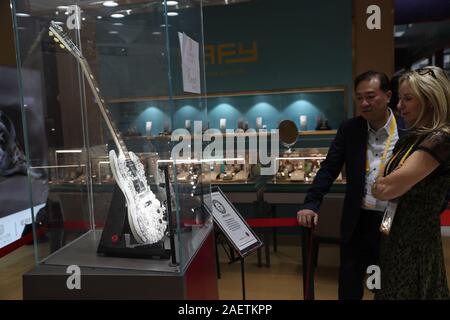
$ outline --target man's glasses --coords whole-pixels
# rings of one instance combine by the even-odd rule
[[[433,70],[429,68],[418,68],[420,69],[416,69],[415,72],[417,72],[419,75],[424,76],[428,74],[431,74],[434,79],[438,79],[437,78]]]

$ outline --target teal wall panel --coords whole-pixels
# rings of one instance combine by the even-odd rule
[[[346,89],[347,100],[342,92],[314,92],[290,94],[209,97],[206,103],[202,99],[136,102],[111,104],[110,107],[121,131],[125,132],[133,127],[141,134],[145,134],[145,121],[153,121],[152,133],[156,134],[162,131],[165,123],[171,123],[171,128],[184,127],[184,120],[201,120],[209,123],[210,127],[218,127],[220,118],[227,118],[227,128],[236,128],[238,120],[247,121],[250,128],[255,128],[255,118],[260,115],[268,129],[276,128],[281,120],[292,119],[299,127],[299,114],[308,115],[308,130],[314,130],[316,117],[323,114],[328,119],[332,128],[336,129],[342,121],[353,114],[351,94],[352,88],[352,0],[323,0],[319,1],[293,0],[274,1],[270,0],[258,0],[225,6],[206,6],[203,13],[206,50],[206,87],[208,93],[275,90],[339,86]],[[98,53],[100,63],[101,85],[106,97],[137,97],[153,95],[168,95],[167,70],[162,54],[166,44],[162,38],[156,42],[152,31],[163,21],[155,21],[148,25],[142,25],[143,18],[136,17],[136,23],[132,27],[141,31],[131,30],[129,39],[122,35],[126,52],[108,47],[108,38],[115,35],[107,34],[109,21],[98,22],[100,47]],[[199,37],[198,30],[185,28],[191,19],[187,10],[181,15],[186,21],[172,20],[175,30],[186,30],[188,35]],[[174,94],[179,94],[181,70],[173,70]],[[148,53],[147,59],[160,60],[159,69],[151,69],[142,60]],[[172,59],[178,59],[177,41],[170,36]],[[159,83],[150,83],[148,74],[158,74],[162,78]],[[114,65],[125,65],[127,70],[115,70]],[[192,11],[193,16],[198,15],[197,11]]]
[[[352,78],[352,0],[323,0],[319,1],[293,0],[273,1],[267,0],[240,3],[235,5],[206,7],[204,13],[205,44],[214,46],[215,64],[211,64],[211,59],[207,59],[207,92],[241,91],[306,87],[318,87],[344,85],[351,90]],[[257,62],[231,62],[224,59],[220,64],[218,60],[218,44],[233,44],[236,52],[231,58],[235,58],[249,56],[237,53],[240,41],[246,49],[250,48],[253,40],[257,42]]]
[[[197,107],[198,103],[196,100],[173,100],[175,110],[173,120],[174,128],[183,128],[186,120],[191,120],[192,127],[194,121],[202,121],[211,128],[219,128],[220,117],[227,119],[227,129],[237,128],[238,121],[247,121],[249,128],[256,128],[256,117],[262,117],[263,123],[268,130],[277,128],[281,120],[292,119],[300,130],[299,115],[306,115],[308,122],[307,130],[314,130],[317,116],[326,117],[332,129],[336,129],[345,118],[344,107],[344,91],[303,93],[284,93],[276,94],[239,96],[207,97],[208,113],[207,117],[201,108]],[[146,121],[152,121],[152,134],[157,134],[162,131],[166,122],[170,122],[166,112],[167,101],[153,101],[151,102],[143,102],[112,104],[110,108],[120,130],[125,132],[134,126],[141,134],[145,135],[145,125]]]

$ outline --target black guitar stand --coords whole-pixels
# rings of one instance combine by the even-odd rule
[[[225,245],[221,242],[220,242],[224,251],[229,259],[228,264],[232,264],[238,261],[240,261],[241,269],[241,274],[242,296],[242,300],[246,300],[245,275],[245,258],[240,256],[236,257],[235,258],[234,249],[231,244],[228,243],[228,247],[229,251],[227,249]],[[216,246],[218,241],[221,234],[219,230],[216,235]],[[216,262],[219,266],[218,254],[216,251]],[[218,267],[218,273],[220,273],[220,269]],[[224,237],[227,242],[229,241]]]
[[[167,164],[161,166],[163,169],[165,180],[165,186],[166,194],[167,202],[166,200],[167,209],[168,227],[170,242],[172,261],[171,265],[175,266],[178,265],[176,258],[175,245],[174,232],[173,227],[174,223],[172,213],[172,204],[170,184],[170,179],[169,175],[168,166]]]
[[[130,227],[128,221],[125,197],[117,184],[114,188],[112,200],[109,211],[97,250],[97,253],[109,256],[132,258],[140,258],[151,259],[168,260],[171,256],[175,256],[175,251],[171,240],[171,249],[166,249],[164,245],[164,240],[159,241],[158,243],[146,245],[139,245],[136,241],[131,233]]]

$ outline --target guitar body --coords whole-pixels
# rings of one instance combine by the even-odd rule
[[[128,221],[133,235],[138,243],[144,244],[150,244],[158,242],[164,237],[167,226],[165,207],[161,205],[159,201],[150,189],[145,174],[144,168],[139,159],[133,152],[128,152],[128,159],[122,154],[116,155],[116,151],[112,150],[109,153],[110,167],[117,183],[124,195],[126,200]]]

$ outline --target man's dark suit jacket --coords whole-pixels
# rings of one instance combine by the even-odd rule
[[[312,186],[308,191],[302,209],[309,209],[319,213],[319,209],[323,198],[330,188],[340,173],[345,163],[346,181],[346,193],[343,206],[343,210],[341,222],[341,240],[345,242],[349,240],[358,222],[364,193],[365,183],[365,174],[366,150],[368,135],[368,128],[367,121],[360,116],[344,121],[338,130],[334,140],[329,149],[326,159],[322,162],[321,167],[316,176]],[[403,127],[403,123],[399,122],[397,116],[397,128]],[[399,135],[402,136],[402,131],[399,131]],[[320,222],[320,213],[319,215],[319,224]]]

